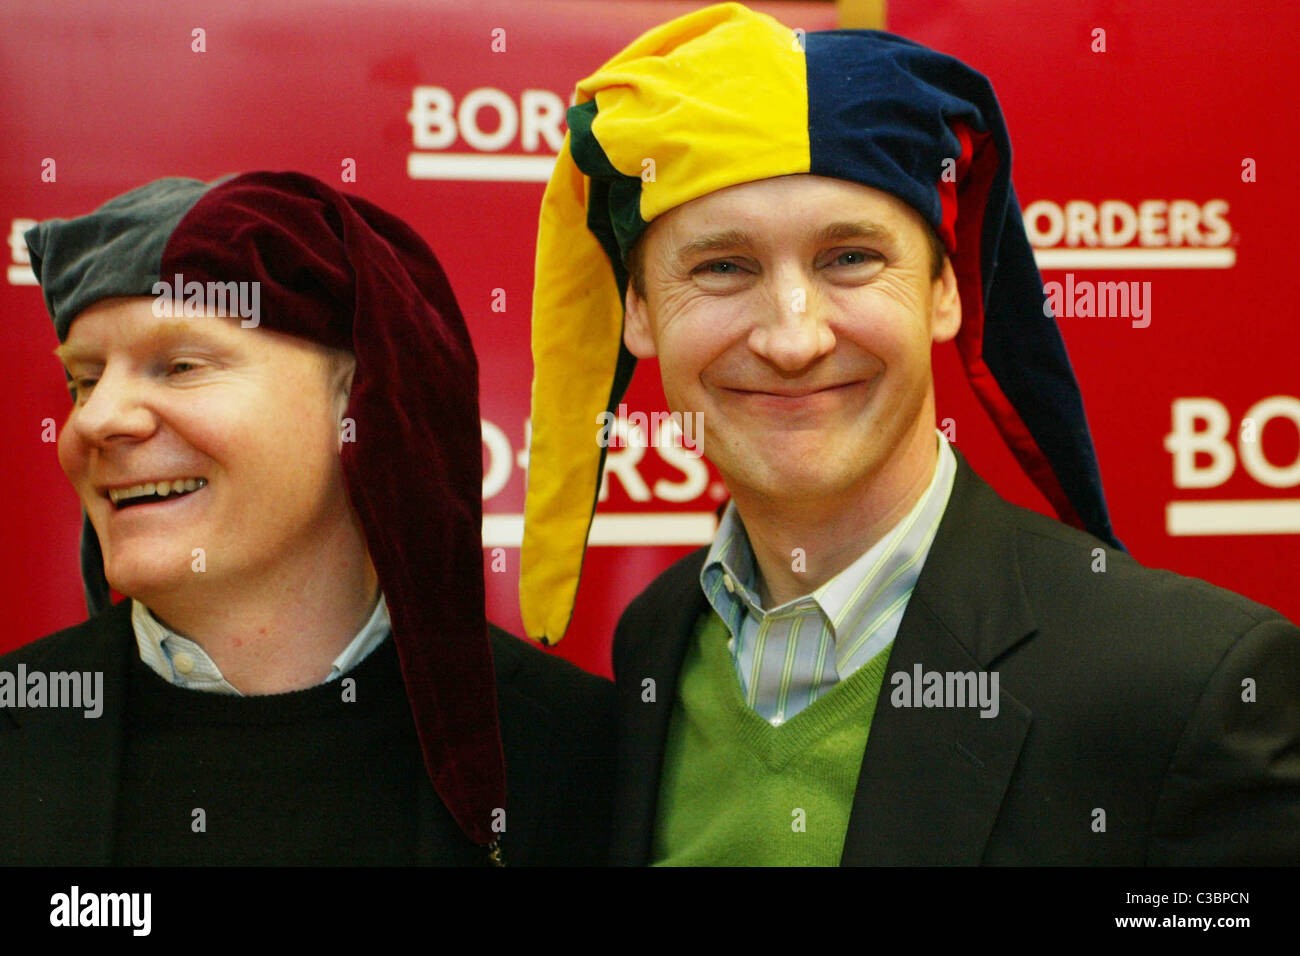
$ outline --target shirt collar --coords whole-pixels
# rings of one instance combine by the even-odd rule
[[[873,581],[909,578],[913,583],[918,576],[951,493],[957,467],[956,458],[944,434],[936,430],[939,448],[937,467],[924,494],[904,517],[850,565],[814,591],[772,609],[763,609],[757,590],[757,566],[748,537],[733,500],[728,503],[700,574],[700,584],[709,603],[736,635],[744,616],[750,615],[760,622],[769,616],[816,613],[824,617],[837,641],[841,632],[853,632],[868,609],[874,605],[868,590]]]
[[[215,663],[199,644],[172,631],[156,618],[144,604],[132,599],[132,624],[141,661],[167,682],[184,688],[238,696],[245,696],[228,682]],[[329,674],[322,683],[333,681],[356,666],[376,648],[392,631],[385,599],[382,592],[369,619],[349,644],[334,660]]]

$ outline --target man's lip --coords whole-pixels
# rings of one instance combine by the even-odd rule
[[[136,514],[149,514],[161,509],[168,510],[184,506],[193,499],[201,497],[200,493],[208,486],[203,485],[193,491],[180,495],[175,495],[160,499],[145,500],[129,505],[118,505],[105,498],[109,516],[114,520],[124,519]]]
[[[206,482],[206,477],[198,473],[177,472],[162,477],[142,478],[125,481],[117,481],[105,484],[94,484],[98,494],[107,499],[110,492],[116,490],[125,490],[139,485],[152,484],[156,485],[162,482],[173,482],[179,477],[183,480],[190,478],[203,478]]]
[[[775,398],[796,399],[847,388],[860,384],[864,384],[866,380],[855,380],[835,384],[810,388],[792,389],[765,389],[729,388],[725,390],[744,395],[751,395]]]
[[[128,484],[115,483],[104,486],[100,493],[101,500],[105,501],[111,512],[115,514],[135,509],[153,510],[153,506],[173,504],[202,490],[208,486],[209,480],[203,475],[193,475],[182,479],[158,479],[132,482]],[[168,483],[168,492],[166,496],[152,500],[144,495],[154,495],[152,487]],[[144,494],[128,499],[114,500],[115,492],[119,496],[132,488],[139,488]],[[183,491],[181,485],[187,485],[192,482],[197,486]]]

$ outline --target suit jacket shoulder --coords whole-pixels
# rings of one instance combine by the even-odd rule
[[[494,626],[491,631],[503,747],[506,755],[509,811],[506,864],[577,865],[604,865],[607,856],[613,780],[613,683],[589,673]]]
[[[1110,778],[1105,791],[1128,813],[1127,829],[1135,840],[1118,855],[1125,863],[1249,865],[1300,862],[1300,762],[1291,757],[1300,749],[1300,631],[1276,610],[1202,580],[1147,567],[1085,533],[999,500],[997,508],[1015,530],[1016,559],[1035,633],[998,663],[1005,686],[1030,708],[1041,731],[1049,721],[1081,732],[1071,761],[1078,770]],[[1060,789],[1084,792],[1083,773],[1062,774]],[[1007,794],[1012,800],[1022,792],[1022,779],[1013,778]],[[1102,835],[1094,842],[1114,847],[1122,841]],[[1106,833],[1116,833],[1113,813]]]
[[[1114,612],[1123,614],[1137,602],[1141,603],[1147,614],[1180,617],[1179,608],[1212,615],[1215,621],[1231,629],[1269,620],[1286,620],[1279,612],[1244,596],[1202,580],[1163,569],[1145,567],[1127,553],[1109,547],[1094,536],[1032,511],[1007,503],[988,487],[1019,531],[1023,566],[1031,586],[1043,591],[1050,590],[1050,579],[1034,571],[1057,571],[1064,566],[1073,568],[1083,562],[1087,567],[1091,584],[1086,590],[1092,598],[1108,604],[1125,595],[1133,599]]]
[[[699,575],[708,552],[708,547],[702,547],[680,559],[660,574],[638,595],[631,601],[620,617],[614,639],[612,652],[616,678],[624,663],[645,649],[645,643],[661,643],[665,630],[677,637],[682,629],[693,627],[698,617],[708,606],[699,584]]]
[[[88,662],[114,660],[120,657],[120,641],[124,627],[130,629],[130,601],[124,601],[107,609],[99,616],[50,634],[0,656],[0,669],[12,671],[21,662],[31,669],[53,670],[84,669]]]

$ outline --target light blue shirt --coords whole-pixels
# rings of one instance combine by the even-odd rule
[[[179,687],[229,695],[245,696],[226,680],[215,663],[199,644],[172,631],[159,621],[142,602],[132,600],[132,623],[141,660],[164,680]],[[328,675],[322,683],[333,681],[360,663],[391,633],[390,621],[384,597],[381,592],[371,617],[340,655],[335,658]]]
[[[729,648],[746,703],[776,727],[791,718],[892,644],[949,500],[956,472],[956,457],[943,434],[938,431],[939,459],[929,486],[908,514],[848,567],[809,594],[765,611],[757,593],[758,573],[751,546],[734,502],[728,504],[699,577],[703,593],[730,631]]]

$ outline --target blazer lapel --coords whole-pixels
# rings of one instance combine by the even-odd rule
[[[17,843],[21,863],[29,865],[109,865],[112,859],[116,804],[121,765],[129,655],[134,648],[129,601],[123,601],[83,626],[52,654],[34,655],[26,670],[97,672],[103,674],[102,711],[99,717],[86,717],[80,709],[14,709],[6,712],[17,728],[9,731],[3,770],[16,785],[7,789],[10,802],[5,814],[22,830]]]
[[[949,503],[896,637],[865,750],[842,857],[842,864],[926,865],[979,863],[1031,721],[1030,711],[1002,687],[995,717],[981,717],[981,707],[894,707],[894,675],[903,672],[911,682],[916,672],[982,671],[1036,629],[1021,582],[1014,525],[1008,520],[1007,506],[958,454],[958,469]]]
[[[641,866],[650,862],[660,776],[679,674],[698,617],[709,608],[698,580],[708,549],[704,547],[669,569],[625,614],[614,641],[618,736],[617,764],[610,857],[612,865]]]

